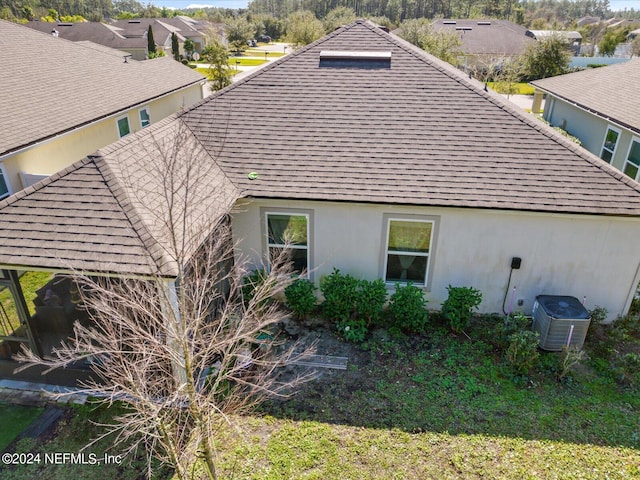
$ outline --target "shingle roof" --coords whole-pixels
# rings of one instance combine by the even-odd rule
[[[147,45],[146,37],[134,38],[128,38],[121,34],[121,30],[113,26],[97,22],[52,23],[39,21],[30,21],[24,25],[30,28],[48,34],[54,29],[58,32],[59,37],[75,42],[85,41],[89,41],[115,49],[142,49],[146,51]]]
[[[0,20],[0,48],[3,53],[2,68],[0,72],[0,105],[0,156],[45,139],[151,100],[168,93],[202,81],[203,76],[168,57],[141,62],[130,61],[124,64],[123,58],[19,25]]]
[[[0,263],[54,268],[61,266],[108,272],[175,275],[166,228],[161,171],[167,159],[178,153],[181,172],[189,168],[191,159],[205,158],[205,170],[195,183],[196,201],[190,200],[188,244],[195,248],[213,219],[222,214],[240,197],[252,197],[479,208],[640,216],[640,185],[530,116],[445,64],[367,22],[360,21],[343,28],[297,52],[279,60],[184,112],[125,138],[68,169],[0,203]],[[386,55],[369,56],[366,62],[344,67],[345,51],[391,52],[390,66]],[[319,54],[324,51],[324,59],[343,59],[321,67]]]
[[[219,150],[218,163],[244,195],[262,197],[510,209],[625,215],[640,215],[640,189],[635,182],[500,97],[482,89],[482,85],[464,76],[461,72],[367,22],[360,21],[336,31],[296,53],[275,62],[185,112],[185,121],[207,148]],[[319,66],[320,51],[386,51],[392,54],[390,68],[332,68]],[[249,180],[248,172],[258,172],[258,179]]]
[[[26,265],[31,267],[125,274],[177,276],[176,256],[167,227],[168,211],[163,190],[172,184],[177,193],[171,213],[179,226],[184,173],[188,167],[190,176],[199,180],[197,187],[188,189],[192,197],[187,222],[191,228],[185,232],[186,248],[183,253],[189,256],[210,232],[217,219],[233,204],[239,195],[214,162],[174,118],[169,118],[126,138],[5,200],[0,202],[0,263],[6,265]],[[173,155],[180,155],[179,167],[173,171],[174,177],[169,177],[166,165]],[[180,144],[180,153],[174,154],[176,144]],[[174,230],[180,243],[180,228]]]
[[[597,115],[626,127],[631,130],[640,133],[640,59],[632,59],[626,62],[599,68],[590,69],[531,82],[534,86],[587,110]]]
[[[526,28],[506,20],[437,19],[432,23],[433,30],[443,30],[457,33],[462,41],[461,50],[468,55],[492,55],[498,57],[506,55],[522,55],[528,46],[535,43],[535,39],[525,36]]]

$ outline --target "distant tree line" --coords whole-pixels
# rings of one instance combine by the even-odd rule
[[[415,18],[434,18],[438,17],[453,18],[489,18],[506,19],[522,24],[528,24],[539,18],[545,25],[556,23],[566,25],[584,16],[594,16],[602,18],[611,18],[615,14],[611,11],[609,0],[434,0],[253,0],[249,6],[249,13],[272,16],[279,19],[285,19],[293,13],[302,10],[311,12],[319,19],[325,18],[331,11],[339,7],[344,7],[353,10],[357,17],[385,17],[397,24],[405,20]],[[629,9],[624,12],[615,12],[618,17],[633,18],[640,18],[640,10]]]

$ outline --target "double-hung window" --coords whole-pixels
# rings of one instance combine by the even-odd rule
[[[634,137],[631,142],[626,161],[623,169],[624,173],[635,180],[639,180],[640,162],[640,138]]]
[[[139,109],[139,112],[140,124],[142,128],[149,126],[151,123],[149,109],[149,107],[144,107]]]
[[[117,126],[118,130],[119,138],[121,138],[131,133],[128,115],[124,115],[126,116],[121,117],[116,120],[117,122]]]
[[[310,265],[310,245],[309,243],[310,213],[295,212],[265,211],[265,219],[268,257],[270,263],[282,253],[284,248],[288,248],[289,259],[292,263],[295,272],[307,276]]]
[[[609,126],[607,130],[601,151],[600,157],[609,163],[611,163],[613,157],[616,149],[620,133],[620,131]]]
[[[0,164],[0,199],[2,199],[10,195],[11,191],[9,183],[6,176],[6,173],[2,164]]]
[[[387,283],[410,283],[427,287],[435,233],[436,219],[420,217],[403,217],[385,216],[386,225],[385,232],[386,246],[384,258],[384,278]]]

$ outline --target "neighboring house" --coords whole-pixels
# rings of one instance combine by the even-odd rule
[[[76,43],[15,24],[0,20],[0,46],[3,52],[2,69],[0,73],[0,174],[0,198],[4,198],[65,167],[94,151],[165,117],[202,99],[204,77],[169,57],[142,62],[129,60],[121,53],[94,44]]]
[[[627,312],[640,279],[640,251],[635,247],[640,233],[640,185],[530,115],[518,109],[460,71],[362,19],[276,61],[191,108],[106,147],[15,196],[0,202],[0,280],[20,298],[17,270],[63,272],[75,269],[98,275],[160,275],[171,289],[180,273],[163,247],[170,241],[162,227],[168,216],[159,194],[164,188],[152,179],[168,156],[177,151],[179,171],[198,153],[205,155],[212,171],[199,182],[199,201],[186,211],[193,219],[191,229],[203,238],[212,231],[201,231],[202,222],[214,222],[232,205],[230,220],[239,255],[248,255],[256,268],[268,261],[269,255],[282,247],[288,230],[296,229],[293,264],[317,283],[335,268],[363,279],[383,278],[391,292],[396,284],[411,282],[426,291],[430,309],[438,309],[447,296],[447,286],[473,286],[483,293],[482,312],[503,312],[509,304],[529,314],[537,294],[571,295],[608,309],[611,317]],[[19,329],[4,334],[4,359],[20,344],[44,351],[40,330],[54,324],[68,332],[73,318],[60,313],[53,320],[46,311],[32,316],[24,308]],[[11,374],[12,363],[3,361],[0,370]]]
[[[148,47],[147,38],[149,25],[151,25],[157,50],[165,52],[170,57],[172,53],[171,34],[176,33],[181,54],[185,54],[183,47],[185,39],[192,39],[198,52],[207,44],[207,40],[212,34],[221,38],[225,35],[222,25],[191,19],[187,17],[178,16],[173,18],[149,18],[118,20],[110,24],[97,22],[77,22],[73,23],[65,22],[51,23],[39,21],[32,21],[25,23],[27,27],[46,33],[53,33],[62,38],[76,42],[81,41],[90,41],[111,48],[128,52],[134,60],[145,60],[148,56]]]
[[[582,27],[599,23],[601,21],[600,17],[590,16],[580,17],[576,22],[577,27]]]
[[[208,43],[212,35],[222,39],[224,35],[223,27],[219,24],[213,24],[206,21],[200,21],[181,16],[170,18],[146,18],[118,20],[112,23],[112,27],[117,28],[126,38],[146,38],[149,26],[152,27],[155,42],[158,48],[169,54],[171,53],[171,33],[176,33],[179,43],[180,53],[184,55],[184,42],[187,38],[194,42],[196,52],[200,52]]]
[[[538,30],[527,30],[525,34],[529,37],[536,40],[540,40],[556,36],[563,38],[566,42],[569,49],[571,50],[572,54],[576,56],[580,54],[582,40],[582,36],[579,32],[575,31]]]
[[[113,49],[125,52],[130,55],[133,60],[145,60],[148,54],[147,50],[148,46],[146,36],[132,37],[125,36],[121,30],[113,26],[98,22],[63,22],[53,23],[38,21],[31,21],[24,24],[29,28],[53,35],[74,42],[80,42],[87,41]]]
[[[560,127],[579,139],[583,147],[625,173],[636,181],[640,180],[640,59],[632,59],[627,62],[539,80],[532,82],[537,91],[546,94],[544,117],[551,125]]]
[[[457,19],[438,19],[433,22],[432,27],[435,31],[449,31],[458,34],[462,42],[461,49],[464,55],[464,61],[459,62],[464,69],[475,67],[485,68],[494,67],[501,63],[504,59],[515,58],[523,54],[530,45],[535,43],[535,39],[525,36],[526,28],[506,20],[479,20]]]

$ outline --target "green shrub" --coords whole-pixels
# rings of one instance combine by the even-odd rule
[[[345,321],[351,318],[355,308],[357,293],[358,280],[350,275],[342,275],[339,270],[334,268],[333,272],[322,280],[320,289],[324,297],[323,309],[325,316],[334,321]]]
[[[613,362],[614,369],[616,376],[616,380],[623,385],[636,385],[640,384],[640,355],[636,353],[627,353],[622,355],[618,355]]]
[[[423,290],[409,283],[405,285],[396,284],[396,288],[395,293],[391,295],[389,305],[389,310],[393,318],[389,329],[396,329],[406,333],[422,333],[426,326],[428,319],[428,313],[426,309],[427,300],[425,298]]]
[[[379,279],[374,281],[359,280],[348,274],[343,276],[338,269],[334,269],[332,273],[323,279],[320,288],[324,296],[323,311],[330,320],[335,321],[339,332],[344,335],[347,340],[359,342],[363,341],[370,325],[379,321],[387,296],[386,287],[383,281]]]
[[[513,314],[503,318],[498,321],[493,329],[492,334],[491,342],[499,348],[505,350],[507,349],[510,343],[510,337],[515,333],[528,330],[530,325],[530,320],[527,316],[520,312]]]
[[[596,332],[599,326],[607,319],[608,313],[607,309],[596,305],[593,309],[589,310],[590,322],[588,329],[587,336],[588,339],[592,339],[595,335]]]
[[[512,334],[509,338],[509,345],[506,351],[506,359],[510,366],[519,374],[527,374],[534,365],[539,357],[538,347],[539,339],[539,333],[527,330],[523,330]]]
[[[449,323],[451,328],[455,332],[459,332],[470,326],[473,310],[479,306],[482,300],[482,295],[480,291],[471,287],[454,287],[450,285],[447,287],[448,293],[448,297],[442,305],[442,313]]]
[[[586,353],[581,349],[574,347],[567,347],[565,346],[562,351],[560,358],[560,368],[557,375],[558,380],[561,381],[567,378],[570,373],[584,360],[587,358]]]
[[[361,280],[358,282],[356,294],[356,315],[364,319],[368,326],[379,322],[382,314],[383,309],[387,299],[387,291],[385,283],[381,278],[374,281]]]
[[[337,322],[337,330],[347,341],[355,343],[363,343],[368,332],[368,328],[365,321],[362,319],[348,319]]]
[[[295,316],[299,319],[303,318],[311,312],[315,306],[317,302],[315,294],[316,286],[310,281],[306,279],[296,278],[290,285],[286,287],[285,292],[286,304],[291,309]]]

